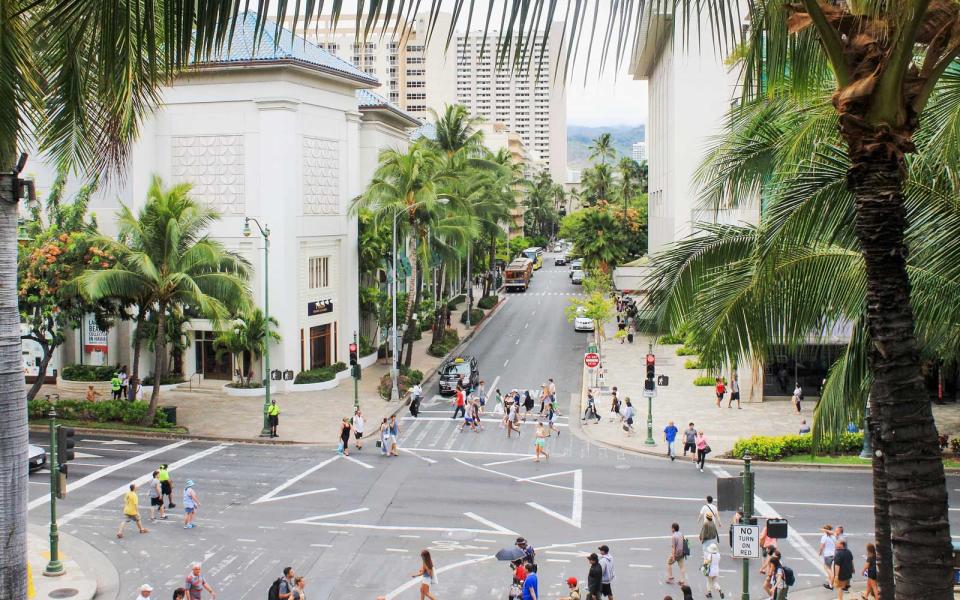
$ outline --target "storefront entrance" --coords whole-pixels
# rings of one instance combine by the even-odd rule
[[[196,331],[195,336],[195,372],[203,373],[205,378],[216,379],[232,379],[232,362],[230,353],[225,353],[218,361],[214,341],[216,336],[214,332],[208,331]]]
[[[309,339],[310,357],[310,369],[315,369],[331,365],[333,363],[331,351],[331,325],[328,324],[311,327],[309,331],[310,335]]]

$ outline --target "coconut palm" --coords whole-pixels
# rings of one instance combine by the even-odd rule
[[[610,201],[614,188],[614,173],[610,166],[605,164],[598,164],[584,170],[581,175],[581,189],[580,193],[586,206],[594,206],[603,201]]]
[[[439,151],[448,156],[458,153],[464,153],[471,158],[480,158],[484,152],[483,139],[483,132],[476,128],[482,121],[482,119],[471,115],[465,106],[458,104],[448,105],[444,107],[442,115],[431,109],[431,113],[436,134],[435,139],[428,142]]]
[[[245,376],[249,385],[252,375],[252,359],[260,359],[266,349],[268,339],[275,343],[281,341],[281,337],[274,329],[279,326],[278,322],[274,317],[270,317],[269,322],[260,308],[256,307],[241,314],[233,323],[231,329],[220,332],[215,342],[219,358],[222,353],[228,353],[239,356],[241,384]]]
[[[585,267],[589,269],[597,269],[605,274],[609,274],[614,266],[620,263],[627,256],[627,244],[622,227],[613,211],[609,210],[605,205],[583,210],[582,220],[575,233],[573,241],[577,252],[583,259]]]
[[[622,157],[617,165],[617,171],[618,179],[615,187],[625,210],[630,200],[634,198],[640,190],[640,187],[643,177],[641,165],[631,158],[627,157]]]
[[[208,227],[219,217],[215,211],[201,207],[190,198],[188,184],[163,189],[161,180],[156,176],[150,186],[147,202],[136,215],[124,207],[118,215],[118,222],[121,232],[126,232],[132,244],[105,239],[117,256],[117,265],[110,269],[86,272],[77,279],[81,290],[89,299],[116,298],[149,298],[156,321],[156,347],[153,377],[154,381],[147,421],[152,422],[159,398],[161,380],[164,374],[164,354],[168,309],[178,305],[191,307],[216,322],[248,306],[251,295],[247,285],[248,266],[242,258],[224,249],[220,243],[207,237]]]
[[[591,161],[600,158],[601,164],[605,165],[608,159],[612,161],[616,156],[616,151],[613,146],[611,133],[607,132],[601,134],[590,143],[589,147]]]
[[[489,243],[488,265],[492,269],[496,261],[496,241],[504,235],[503,226],[509,224],[512,218],[512,212],[516,205],[518,191],[525,183],[521,164],[515,162],[507,149],[500,149],[497,153],[488,158],[497,168],[489,173],[485,181],[486,195],[482,212],[483,216],[481,226],[484,237]],[[487,277],[485,281],[483,295],[486,296],[490,294],[493,279]]]

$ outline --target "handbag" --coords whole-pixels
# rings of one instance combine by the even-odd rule
[[[704,455],[709,454],[712,450],[710,446],[708,445],[707,444],[703,450],[704,454]]]

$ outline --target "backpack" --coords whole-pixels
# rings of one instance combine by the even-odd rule
[[[784,582],[788,587],[792,587],[796,581],[794,571],[789,567],[781,565],[784,575]]]
[[[283,578],[277,578],[271,585],[268,591],[267,600],[279,600],[279,589],[282,579]]]
[[[691,553],[689,543],[686,537],[684,535],[683,540],[683,545],[682,543],[683,552],[683,556],[684,558],[689,557]]]

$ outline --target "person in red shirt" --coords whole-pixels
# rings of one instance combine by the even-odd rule
[[[458,386],[456,390],[455,410],[454,414],[452,418],[457,420],[458,414],[465,417],[465,393],[463,389]]]
[[[716,384],[715,388],[716,392],[716,403],[718,408],[721,407],[721,403],[725,394],[726,389],[722,379],[718,377],[716,380]]]

